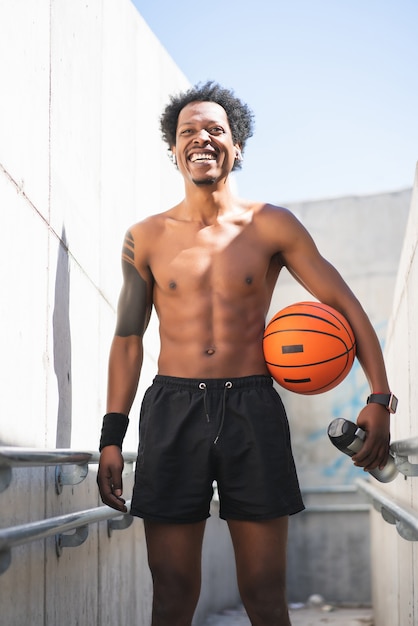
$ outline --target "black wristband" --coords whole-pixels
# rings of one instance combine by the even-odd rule
[[[104,416],[102,427],[99,449],[100,453],[104,447],[111,445],[118,445],[122,450],[122,444],[129,422],[128,416],[121,413],[109,413]]]

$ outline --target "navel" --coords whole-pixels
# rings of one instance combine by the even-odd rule
[[[205,354],[209,356],[212,356],[215,352],[215,348],[212,347],[205,350]]]

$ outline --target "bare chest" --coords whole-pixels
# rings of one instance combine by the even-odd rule
[[[271,258],[262,241],[258,240],[254,229],[250,226],[230,224],[199,228],[195,227],[168,229],[155,245],[151,260],[151,269],[157,286],[163,293],[183,293],[207,290],[215,290],[220,293],[239,294],[259,289],[267,278],[271,262]]]

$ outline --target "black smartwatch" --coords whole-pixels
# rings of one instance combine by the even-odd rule
[[[392,414],[396,413],[398,402],[398,398],[392,393],[386,394],[380,393],[370,394],[367,400],[367,404],[372,403],[376,403],[381,404]]]

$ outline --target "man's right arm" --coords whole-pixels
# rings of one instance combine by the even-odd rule
[[[123,337],[115,335],[112,342],[109,359],[107,413],[104,419],[101,440],[101,452],[97,479],[102,501],[113,508],[126,512],[125,502],[122,496],[123,491],[122,474],[124,463],[121,450],[122,441],[128,422],[127,418],[137,389],[142,362],[142,338],[134,335]],[[105,420],[110,420],[106,440],[104,442]],[[112,439],[112,425],[118,442],[110,443]]]
[[[134,239],[130,231],[125,238],[122,256],[123,284],[118,304],[116,332],[112,342],[109,359],[107,403],[107,412],[103,424],[101,444],[101,454],[98,475],[98,484],[103,502],[116,509],[127,512],[122,495],[123,486],[122,482],[123,460],[121,452],[121,443],[127,423],[127,417],[136,394],[143,358],[142,338],[149,321],[152,305],[152,282],[150,276],[144,279],[138,268],[138,257],[135,253]]]

